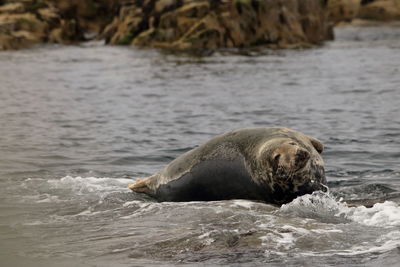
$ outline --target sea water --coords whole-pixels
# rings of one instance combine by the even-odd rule
[[[284,265],[325,266],[399,266],[400,252],[400,29],[395,27],[348,27],[337,29],[337,39],[317,48],[302,50],[223,51],[204,57],[128,47],[113,47],[94,42],[76,46],[42,46],[27,50],[0,53],[0,261],[2,266],[172,266],[177,264],[195,266],[280,266]],[[290,127],[321,140],[325,145],[324,154],[329,193],[318,192],[300,197],[280,207],[246,200],[235,200],[211,202],[159,203],[147,196],[131,192],[126,186],[135,179],[149,175],[159,170],[179,155],[221,133],[242,127],[262,127],[276,125]]]

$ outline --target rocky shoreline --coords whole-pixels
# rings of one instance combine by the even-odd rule
[[[237,0],[225,1],[195,0],[189,1],[165,0],[163,1],[142,1],[141,5],[133,4],[123,7],[119,14],[105,30],[103,34],[108,44],[132,44],[138,46],[164,48],[175,50],[227,48],[238,47],[248,47],[261,45],[270,47],[283,48],[319,44],[332,37],[331,30],[328,24],[325,5],[318,0],[285,0],[277,1]]]
[[[86,1],[72,0],[0,0],[0,50],[18,49],[27,48],[35,44],[46,43],[72,44],[94,39],[105,40],[105,44],[118,45],[131,45],[178,50],[198,50],[224,48],[242,48],[258,46],[273,48],[284,48],[307,47],[320,44],[333,38],[332,26],[355,18],[368,19],[376,19],[381,21],[396,20],[400,19],[400,0],[198,0],[90,0]]]
[[[330,0],[328,5],[330,21],[336,24],[352,22],[355,18],[357,21],[362,20],[366,20],[378,22],[388,22],[393,21],[400,20],[400,0]]]
[[[26,48],[35,44],[44,43],[74,44],[91,39],[99,34],[104,28],[113,18],[113,14],[118,8],[123,1],[115,1],[105,0],[101,1],[57,0],[32,0],[0,1],[0,50],[17,49]]]

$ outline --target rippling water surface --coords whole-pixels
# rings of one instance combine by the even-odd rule
[[[292,265],[395,266],[400,260],[400,28],[350,27],[337,30],[337,40],[317,49],[229,53],[217,53],[207,57],[166,54],[158,51],[121,47],[106,47],[96,42],[76,47],[46,46],[24,51],[0,53],[0,257],[3,266],[106,266],[181,265],[206,266],[223,264],[241,266]],[[130,192],[126,186],[136,177],[152,174],[177,156],[217,134],[238,128],[274,125],[287,126],[321,139],[326,147],[324,154],[330,193],[307,195],[281,207],[243,200],[179,203],[158,203],[148,197]]]

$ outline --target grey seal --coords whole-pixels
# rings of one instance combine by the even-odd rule
[[[282,204],[287,203],[299,196],[327,188],[323,160],[320,154],[323,152],[323,145],[319,140],[288,128],[277,127],[269,128],[248,128],[232,131],[215,137],[203,144],[181,155],[160,171],[149,177],[136,179],[135,183],[128,186],[133,191],[147,194],[155,198],[159,201],[206,201],[236,199],[258,200],[273,204]]]

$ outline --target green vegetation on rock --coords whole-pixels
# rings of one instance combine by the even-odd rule
[[[37,9],[44,8],[48,6],[45,2],[44,0],[34,0],[29,6],[28,4],[27,10],[32,11],[36,11]]]
[[[118,40],[117,44],[120,45],[128,45],[132,43],[134,37],[133,33],[129,32],[127,34],[122,37],[122,38]]]

